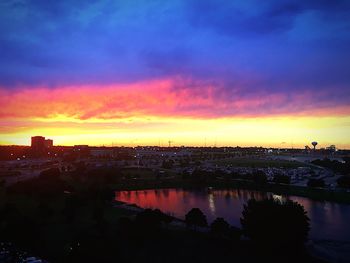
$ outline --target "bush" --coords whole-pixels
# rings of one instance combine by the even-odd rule
[[[261,201],[257,201],[254,199],[250,199],[244,207],[242,214],[241,223],[244,234],[248,237],[255,243],[261,246],[266,246],[272,248],[286,248],[291,246],[296,247],[302,246],[307,239],[309,230],[310,230],[309,219],[303,206],[290,200],[283,202],[272,199],[265,199]]]
[[[206,217],[203,213],[199,208],[193,208],[186,214],[185,219],[185,221],[188,226],[195,226],[204,227],[208,226]]]

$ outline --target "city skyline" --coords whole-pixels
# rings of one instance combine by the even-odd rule
[[[332,144],[328,145],[324,144],[320,144],[315,141],[309,142],[302,146],[295,145],[294,142],[282,142],[277,146],[248,145],[220,145],[216,138],[214,141],[204,138],[203,145],[189,144],[178,144],[174,141],[170,140],[163,140],[159,139],[158,143],[150,144],[140,144],[137,139],[130,142],[130,144],[123,144],[116,142],[112,142],[104,144],[89,144],[83,141],[78,141],[81,143],[65,144],[66,145],[59,144],[55,144],[53,138],[48,138],[42,135],[35,135],[28,138],[29,143],[23,144],[16,144],[0,145],[1,146],[27,147],[36,148],[40,145],[39,148],[48,149],[51,147],[74,147],[78,146],[97,147],[130,147],[135,148],[139,147],[172,148],[180,148],[184,147],[193,148],[237,148],[255,148],[288,149],[305,150],[309,151],[314,150],[320,150],[329,150],[333,151],[342,150],[349,150],[345,148],[340,148],[336,145]]]
[[[0,145],[29,145],[31,136],[42,134],[54,140],[56,145],[72,145],[76,144],[133,146],[142,145],[167,145],[169,140],[178,146],[257,146],[281,148],[302,148],[314,141],[320,142],[318,147],[326,147],[333,144],[342,149],[350,149],[350,75],[348,71],[350,64],[349,1],[267,1],[262,4],[256,0],[231,2],[210,0],[196,1],[67,1],[21,1],[13,0],[0,3],[0,105]]]

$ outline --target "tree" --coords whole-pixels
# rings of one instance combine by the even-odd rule
[[[203,213],[199,208],[193,208],[186,214],[185,219],[185,221],[188,226],[195,226],[204,227],[208,226],[206,217]]]
[[[226,235],[228,235],[230,230],[230,226],[223,218],[219,217],[213,221],[213,222],[210,227],[213,234],[216,234],[221,236]]]
[[[302,247],[304,243],[307,239],[309,230],[310,230],[309,219],[303,206],[296,202],[289,200],[283,202],[273,199],[265,199],[260,201],[251,198],[245,206],[242,213],[241,224],[243,229],[243,233],[248,237],[256,244],[263,247],[278,248]]]

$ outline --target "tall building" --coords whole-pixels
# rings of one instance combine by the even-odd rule
[[[39,153],[44,151],[46,147],[45,146],[45,137],[41,136],[35,136],[31,137],[31,147],[34,152]]]
[[[34,136],[32,137],[31,138],[31,145],[32,153],[37,156],[43,155],[49,148],[53,147],[53,140],[49,139],[45,139],[45,137],[41,136]]]
[[[45,139],[45,147],[48,148],[52,148],[53,146],[53,140],[51,139]]]

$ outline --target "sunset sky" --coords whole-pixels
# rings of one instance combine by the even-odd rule
[[[303,147],[315,140],[323,147],[334,144],[341,148],[350,148],[350,0],[244,0],[240,1],[206,0],[97,0],[1,0],[0,5],[0,144],[13,144],[30,145],[30,136],[41,135],[54,139],[54,145],[88,144],[93,145],[168,145],[169,140],[175,145]]]

